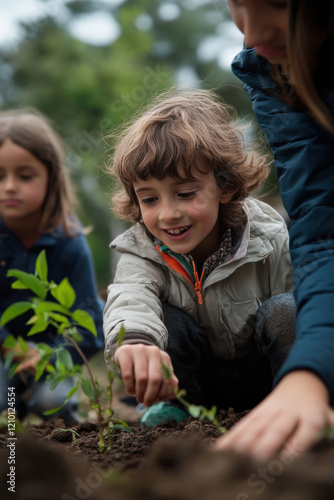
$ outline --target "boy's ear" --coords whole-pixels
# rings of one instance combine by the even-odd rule
[[[230,191],[228,192],[223,192],[220,197],[220,201],[219,199],[220,204],[226,204],[230,202],[234,194],[234,193]]]

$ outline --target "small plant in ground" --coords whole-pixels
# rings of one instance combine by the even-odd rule
[[[80,435],[78,433],[76,428],[72,428],[68,429],[58,428],[58,430],[59,430],[66,433],[68,432],[71,433],[72,437],[72,445],[75,446],[77,445],[76,437],[80,437]]]
[[[209,411],[206,407],[199,405],[195,405],[190,403],[185,400],[184,396],[186,396],[186,391],[182,389],[176,390],[175,388],[174,392],[175,398],[183,405],[187,408],[187,410],[192,417],[202,422],[205,419],[209,420],[213,424],[217,427],[222,434],[226,434],[227,430],[226,428],[221,426],[216,417],[217,409],[214,405]],[[172,372],[170,368],[166,365],[162,363],[162,368],[163,374],[166,380],[171,380],[172,376]]]
[[[109,444],[107,449],[111,448],[111,434],[121,428],[131,433],[130,427],[124,421],[113,418],[112,401],[112,386],[115,376],[114,372],[109,372],[108,393],[109,404],[108,408],[103,408],[101,402],[101,390],[98,382],[94,377],[87,359],[79,345],[82,339],[78,326],[87,329],[92,335],[97,336],[94,320],[87,311],[81,309],[71,310],[76,298],[76,293],[66,277],[58,284],[48,281],[48,268],[44,249],[38,256],[36,261],[35,274],[31,274],[15,269],[8,270],[7,276],[17,278],[12,284],[13,289],[30,289],[35,295],[28,301],[12,303],[2,314],[0,324],[3,325],[32,309],[34,313],[27,323],[31,327],[27,334],[28,337],[44,331],[49,327],[53,327],[62,338],[62,344],[52,347],[45,343],[38,343],[36,347],[40,358],[36,366],[35,380],[38,381],[45,372],[47,372],[46,380],[52,390],[61,382],[70,377],[74,377],[78,383],[70,390],[63,405],[43,413],[50,416],[60,410],[77,391],[80,386],[84,394],[89,398],[92,409],[96,411],[100,433],[99,450],[103,451],[105,447],[104,439],[106,435]],[[7,369],[12,364],[9,375],[13,376],[19,365],[29,357],[29,345],[20,335],[17,339],[12,335],[8,335],[2,345],[7,350],[5,365]],[[81,357],[83,364],[74,364],[70,353],[66,347],[73,346]],[[87,368],[88,378],[82,375],[82,365]],[[118,342],[121,343],[124,336],[124,331],[120,330]],[[21,361],[12,363],[19,351]],[[50,293],[54,301],[46,299]],[[52,364],[50,359],[55,356],[55,360]]]

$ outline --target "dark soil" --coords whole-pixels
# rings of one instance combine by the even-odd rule
[[[334,441],[324,439],[311,451],[286,463],[279,456],[265,463],[256,462],[252,458],[231,452],[216,452],[211,449],[212,442],[221,434],[211,423],[201,423],[190,418],[178,425],[166,425],[142,430],[137,423],[131,426],[133,434],[122,431],[112,434],[112,449],[101,454],[98,450],[99,435],[95,423],[72,423],[78,433],[76,446],[72,444],[72,434],[58,429],[68,427],[61,420],[53,419],[41,425],[31,425],[26,435],[18,436],[15,446],[15,493],[8,491],[9,453],[7,434],[0,435],[0,470],[1,474],[0,495],[1,500],[11,499],[24,500],[231,500],[334,500]],[[242,416],[231,409],[219,416],[221,424],[229,428]]]

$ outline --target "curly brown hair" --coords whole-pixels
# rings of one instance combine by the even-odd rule
[[[183,93],[168,92],[155,99],[143,114],[119,133],[111,137],[116,141],[110,169],[111,174],[121,181],[121,189],[112,197],[114,213],[120,218],[134,222],[141,222],[141,213],[133,185],[137,179],[146,180],[151,177],[161,180],[167,177],[194,179],[194,171],[212,172],[219,187],[226,192],[233,193],[232,199],[224,208],[224,224],[234,227],[243,223],[245,215],[241,204],[249,194],[260,188],[268,176],[269,164],[266,157],[255,152],[247,152],[241,128],[237,123],[234,108],[222,103],[214,92],[207,90],[194,90]]]

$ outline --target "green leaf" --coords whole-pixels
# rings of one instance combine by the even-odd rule
[[[173,373],[170,367],[168,366],[164,363],[163,362],[161,366],[164,379],[169,380],[172,378]]]
[[[76,393],[79,388],[79,385],[78,385],[74,387],[69,391],[69,393],[67,395],[67,401]]]
[[[47,301],[45,300],[37,305],[35,309],[36,314],[39,314],[45,312],[57,312],[70,316],[72,314],[67,308],[60,304],[52,301]]]
[[[82,390],[87,397],[92,401],[95,401],[95,394],[92,382],[90,379],[84,378],[82,376],[81,381],[81,386]]]
[[[28,346],[26,342],[25,341],[22,336],[18,336],[18,341],[23,352],[23,353],[27,353],[28,349]]]
[[[133,432],[130,427],[129,424],[124,421],[120,419],[112,419],[109,424],[109,427],[112,428],[116,426],[120,426],[125,430],[133,434]]]
[[[113,432],[117,432],[115,431],[119,430],[125,431],[131,434],[133,434],[132,430],[126,427],[122,424],[113,424],[112,427],[111,431]]]
[[[27,336],[31,336],[41,332],[45,331],[49,324],[49,322],[43,318],[38,318],[33,325],[29,331],[28,330]]]
[[[32,274],[27,273],[23,271],[15,269],[12,269],[7,272],[7,277],[16,277],[24,285],[29,289],[33,291],[38,296],[43,299],[47,296],[47,284],[43,283],[40,279]]]
[[[43,415],[51,415],[57,412],[64,407],[67,402],[66,400],[63,404],[56,408],[49,410],[43,412]]]
[[[90,331],[95,336],[97,336],[97,333],[94,321],[90,314],[86,311],[79,309],[78,309],[74,311],[72,316],[73,318],[79,326],[83,327]]]
[[[46,257],[46,253],[44,249],[43,249],[38,256],[36,260],[36,268],[35,266],[36,273],[42,281],[47,281],[48,269],[48,267]]]
[[[71,336],[73,340],[77,342],[78,344],[83,341],[83,336],[80,332],[76,331],[75,332],[71,332]]]
[[[20,364],[21,363],[13,363],[11,367],[9,372],[8,373],[8,378],[11,379],[15,374],[16,370]]]
[[[0,324],[4,325],[10,321],[18,316],[19,316],[27,311],[32,308],[32,304],[29,302],[17,302],[12,304],[3,312],[3,313],[1,317]]]
[[[2,342],[2,347],[11,348],[15,347],[17,343],[17,341],[15,337],[11,334],[10,334],[6,336],[3,343]]]
[[[48,344],[41,342],[37,344],[37,348],[40,355],[42,357],[46,356],[51,357],[54,351],[54,348],[50,347]]]
[[[97,394],[100,399],[101,396],[101,390],[100,385],[98,381],[99,380],[95,380],[95,385]]]
[[[192,417],[196,419],[200,416],[202,411],[202,407],[201,406],[191,405],[188,407],[188,411]]]
[[[50,312],[49,315],[49,317],[65,327],[70,326],[71,323],[70,322],[68,318],[68,317],[58,313]]]
[[[37,322],[38,318],[36,315],[32,315],[34,316],[31,316],[29,320],[26,323],[26,325],[35,324]]]
[[[36,381],[38,381],[44,373],[44,372],[49,361],[49,358],[47,357],[43,357],[45,358],[40,359],[36,366],[35,382]]]
[[[12,362],[14,357],[15,357],[15,353],[14,351],[10,351],[6,353],[5,357],[5,361],[4,365],[5,369],[8,369],[10,366]]]
[[[70,284],[67,278],[64,278],[56,287],[52,288],[51,289],[51,293],[53,297],[55,297],[58,302],[69,309],[70,309],[73,304],[74,304],[76,297],[76,296],[75,292],[73,288]]]
[[[125,334],[125,329],[124,325],[122,325],[119,331],[117,339],[117,345],[119,348],[124,338]]]
[[[207,418],[212,421],[215,419],[217,411],[217,407],[216,406],[212,406],[210,410],[207,414],[206,417]]]
[[[16,289],[27,289],[29,288],[20,281],[21,280],[17,280],[15,281],[11,284],[11,288]]]
[[[70,353],[67,349],[63,348],[61,348],[57,350],[57,357],[55,365],[58,370],[63,373],[66,373],[71,371],[74,365],[73,366],[73,361]]]

